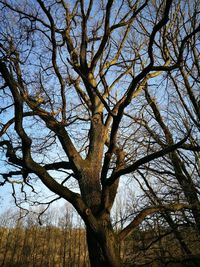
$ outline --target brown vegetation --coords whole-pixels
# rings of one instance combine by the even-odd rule
[[[86,233],[84,228],[67,227],[63,228],[58,226],[46,226],[32,225],[25,227],[19,224],[12,228],[2,227],[0,229],[0,267],[11,267],[90,267],[86,241]],[[182,237],[193,254],[188,256],[184,254],[178,241],[170,229],[155,229],[143,230],[139,229],[134,231],[119,247],[122,260],[124,266],[166,267],[186,267],[199,266],[200,260],[200,239],[197,233],[190,227],[183,227],[178,231],[181,231]]]
[[[0,239],[0,267],[11,267],[89,267],[90,265],[87,247],[86,232],[82,222],[79,218],[74,218],[74,211],[67,209],[63,215],[63,207],[62,212],[57,215],[57,223],[52,224],[55,218],[55,214],[49,213],[47,218],[43,221],[44,225],[39,225],[35,216],[30,214],[26,217],[20,219],[21,213],[17,214],[13,212],[6,212],[1,216]],[[193,226],[186,225],[181,225],[176,229],[181,236],[182,240],[191,252],[190,254],[186,254],[173,231],[167,225],[163,226],[158,215],[147,219],[142,226],[137,228],[128,238],[118,244],[118,249],[122,260],[123,266],[128,267],[134,266],[155,267],[197,267],[200,263],[200,236]]]

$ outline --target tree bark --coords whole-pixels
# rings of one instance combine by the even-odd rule
[[[121,267],[119,250],[117,246],[117,238],[112,227],[110,220],[110,215],[108,211],[101,211],[101,188],[99,176],[100,171],[97,163],[95,167],[85,164],[84,169],[82,172],[82,179],[79,180],[79,185],[81,190],[81,194],[85,202],[90,209],[93,214],[96,218],[98,223],[98,229],[92,230],[91,226],[86,224],[86,231],[88,248],[89,256],[91,267]]]
[[[116,237],[112,229],[108,229],[111,227],[107,226],[106,225],[106,230],[105,228],[96,235],[87,226],[86,231],[87,237],[87,241],[89,256],[91,267],[119,267],[121,266],[121,262],[119,252],[119,250],[117,246],[117,242]]]

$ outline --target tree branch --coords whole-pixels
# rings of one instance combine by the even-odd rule
[[[123,240],[131,234],[134,229],[142,223],[145,218],[149,215],[151,215],[157,212],[171,211],[174,212],[179,211],[183,209],[190,209],[195,208],[200,209],[200,207],[199,205],[195,206],[195,207],[186,203],[171,203],[173,204],[160,205],[152,207],[148,207],[144,209],[140,212],[139,213],[128,226],[125,227],[119,234],[119,239],[122,240]]]
[[[170,145],[163,149],[159,151],[155,152],[140,159],[131,165],[123,169],[118,171],[112,175],[111,176],[111,177],[106,180],[105,183],[106,185],[110,185],[117,179],[122,175],[128,174],[135,171],[136,170],[141,166],[144,164],[145,164],[160,157],[162,157],[171,152],[172,152],[178,148],[183,144],[185,143],[188,138],[190,134],[190,132],[189,132],[186,137],[182,139],[182,140],[175,144]]]

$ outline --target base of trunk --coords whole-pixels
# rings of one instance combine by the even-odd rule
[[[117,248],[116,242],[114,239],[114,235],[111,233],[108,234],[106,230],[106,236],[102,236],[102,240],[98,241],[95,237],[93,232],[87,229],[87,240],[89,256],[91,267],[120,267],[121,265],[120,260],[119,251]]]

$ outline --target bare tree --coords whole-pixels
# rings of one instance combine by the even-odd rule
[[[29,194],[37,192],[37,183],[41,182],[59,198],[63,198],[71,203],[84,221],[86,226],[88,247],[91,266],[121,266],[117,240],[123,239],[150,214],[167,210],[192,209],[197,224],[199,219],[195,198],[187,195],[187,201],[171,202],[145,208],[118,235],[114,232],[111,222],[110,213],[117,191],[120,177],[124,177],[170,153],[172,163],[178,167],[175,162],[178,154],[175,150],[184,145],[189,136],[190,126],[178,136],[177,141],[173,140],[166,131],[165,126],[159,119],[148,90],[149,84],[160,84],[160,77],[173,75],[176,70],[182,71],[182,65],[191,60],[186,53],[198,53],[194,43],[200,30],[198,23],[199,11],[197,1],[145,1],[114,0],[100,1],[82,1],[48,0],[24,1],[0,0],[1,15],[0,20],[1,33],[0,38],[1,107],[0,112],[1,117],[0,144],[1,151],[7,157],[1,172],[1,186],[7,183],[12,186],[15,203],[19,205],[16,193],[19,187],[26,201],[30,201]],[[159,146],[152,144],[146,135],[138,135],[138,113],[143,115],[144,95],[166,137]],[[161,93],[158,87],[155,95],[160,96],[167,90],[163,84]],[[151,126],[150,115],[146,111],[146,119]],[[175,79],[175,85],[183,82]],[[186,196],[186,191],[180,183],[177,176],[180,185]],[[193,113],[189,116],[196,121]],[[197,102],[192,102],[198,110]],[[72,186],[76,186],[78,190],[72,190]],[[191,113],[188,107],[186,113]],[[153,134],[157,132],[153,129]]]
[[[200,216],[199,209],[199,153],[200,149],[199,142],[199,118],[199,102],[200,98],[199,91],[199,62],[198,58],[199,52],[199,45],[197,36],[192,36],[186,47],[184,52],[185,58],[176,70],[169,71],[167,75],[164,73],[160,75],[158,84],[153,84],[150,80],[145,84],[144,95],[146,102],[141,101],[141,113],[131,119],[138,123],[139,127],[139,134],[143,135],[146,139],[142,144],[145,149],[154,150],[156,146],[165,148],[166,143],[169,145],[174,143],[178,136],[188,132],[189,129],[192,129],[189,137],[186,143],[180,146],[179,150],[170,152],[168,155],[165,155],[162,161],[160,159],[140,168],[138,172],[145,184],[151,199],[158,201],[160,200],[154,189],[150,185],[152,179],[161,183],[161,188],[159,194],[160,198],[163,192],[166,201],[174,199],[176,201],[185,200],[193,206],[192,213],[198,232],[200,228],[199,220]],[[165,48],[159,59],[166,60],[168,56],[173,60],[178,57],[177,49],[179,44],[184,38],[180,29],[174,27],[169,30],[167,36],[161,36],[157,43],[157,47],[161,50],[165,45]],[[184,14],[180,9],[180,14],[177,18],[178,22],[183,25],[183,32],[187,35],[193,29],[198,17],[198,3],[192,4],[186,2],[187,10]],[[191,26],[187,25],[188,21],[191,17],[190,11],[193,7],[195,15],[192,20]],[[146,140],[155,145],[150,147]],[[165,86],[165,91],[161,90]],[[174,51],[170,50],[173,46]],[[173,37],[174,33],[178,35]],[[167,30],[164,27],[163,31]]]

